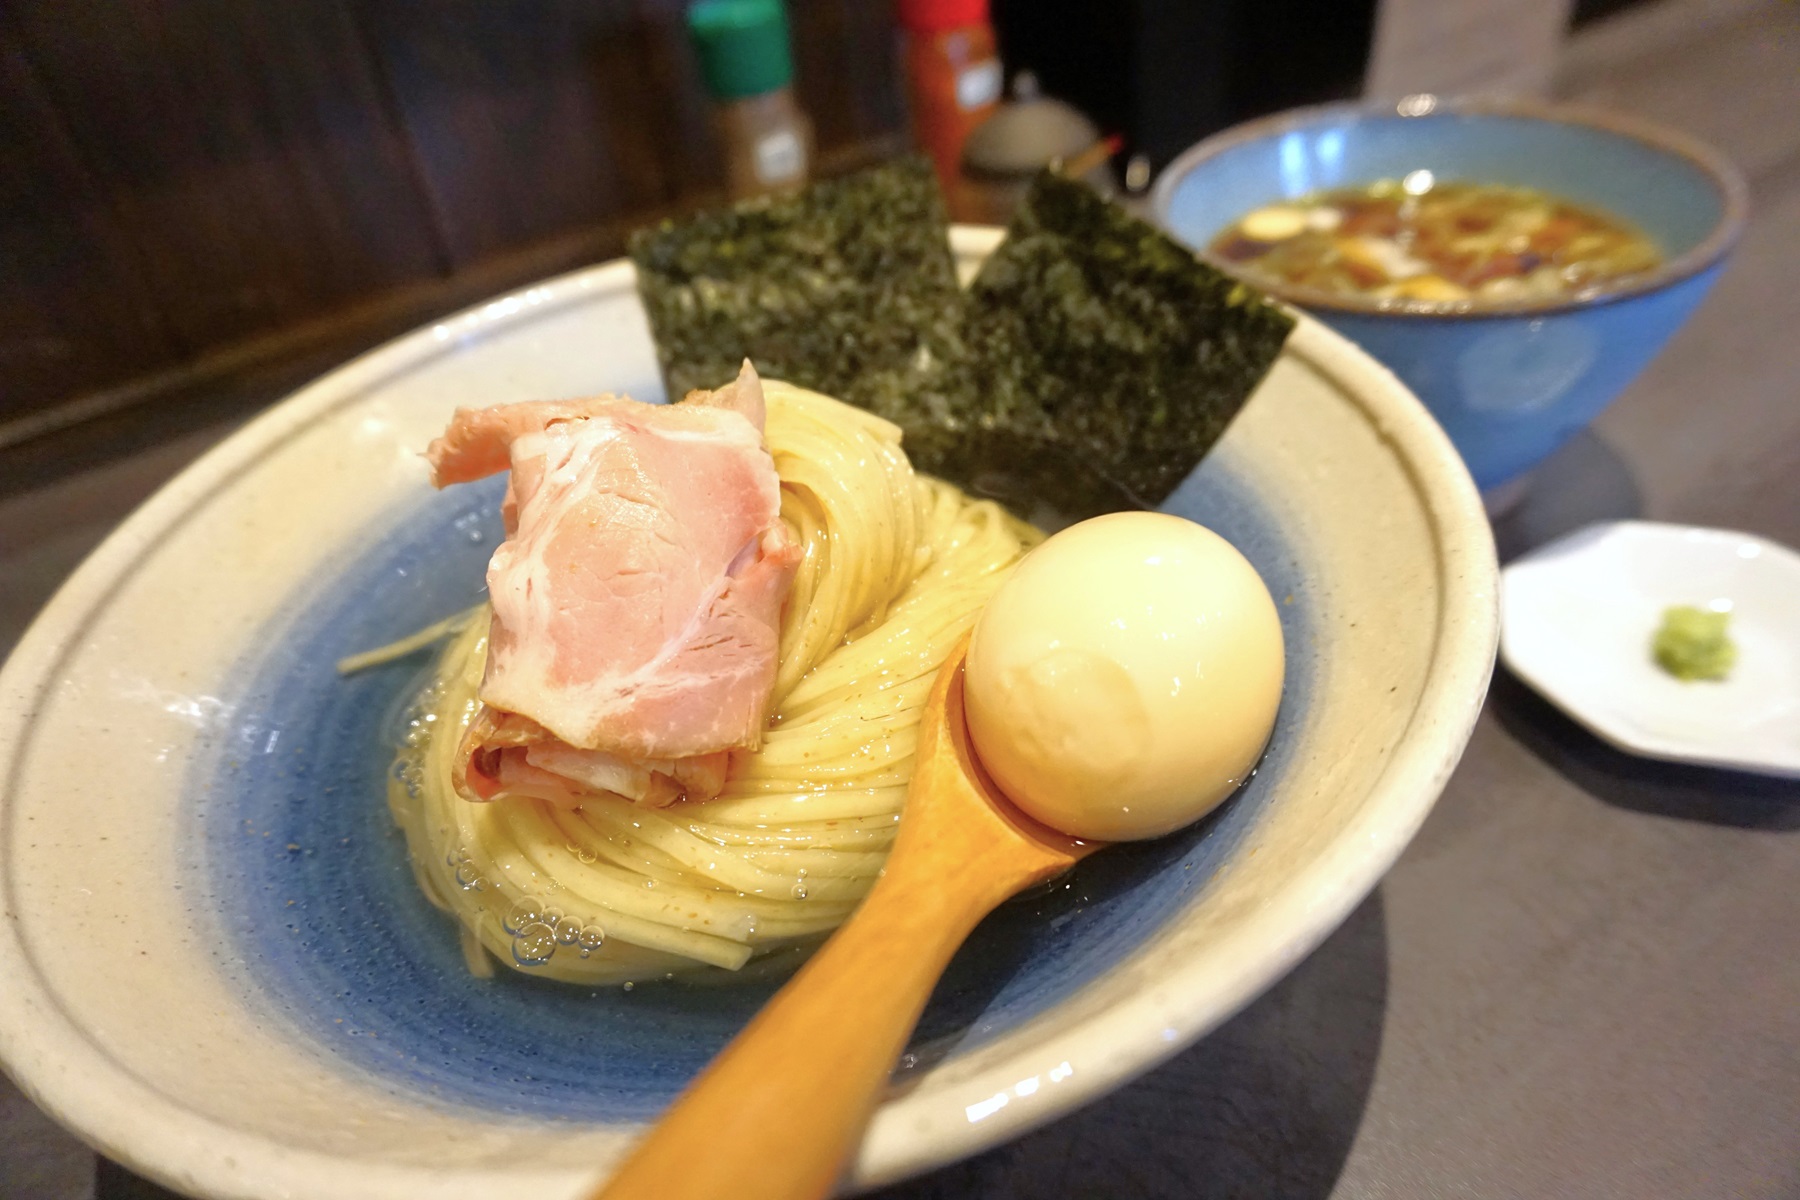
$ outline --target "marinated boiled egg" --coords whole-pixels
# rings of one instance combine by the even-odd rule
[[[1255,568],[1223,537],[1192,521],[1166,514],[1133,511],[1094,518],[1057,533],[1031,552],[995,594],[976,623],[967,659],[965,690],[968,730],[982,764],[1011,801],[1042,823],[1078,837],[1110,841],[1157,837],[1198,820],[1238,788],[1256,765],[1273,728],[1284,679],[1284,645],[1277,608]]]

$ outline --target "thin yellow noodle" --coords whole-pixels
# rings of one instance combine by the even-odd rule
[[[391,662],[438,642],[461,630],[476,615],[476,611],[465,611],[427,627],[405,638],[373,650],[345,657],[337,662],[336,669],[342,675],[352,674]]]
[[[734,823],[755,828],[776,827],[797,829],[876,813],[898,815],[905,799],[905,788],[903,784],[895,787],[872,789],[821,790],[799,793],[752,794],[707,802],[703,811],[708,821],[724,825]]]
[[[607,795],[569,811],[516,795],[477,805],[460,799],[450,782],[457,746],[474,712],[486,653],[486,612],[481,608],[399,644],[409,650],[453,631],[430,685],[421,696],[390,787],[390,806],[408,841],[421,888],[460,923],[473,971],[489,963],[588,985],[661,977],[707,967],[738,968],[756,956],[813,942],[845,919],[877,878],[893,838],[912,768],[918,723],[934,676],[985,601],[1039,534],[998,507],[911,472],[894,426],[860,410],[769,380],[767,437],[782,483],[782,515],[805,549],[783,617],[772,721],[759,750],[734,753],[723,791],[714,799],[653,810]]]
[[[722,845],[752,847],[782,847],[796,845],[824,848],[880,850],[891,845],[897,826],[895,817],[878,814],[822,822],[802,833],[767,827],[736,827],[724,824],[692,822],[687,827],[698,836]]]

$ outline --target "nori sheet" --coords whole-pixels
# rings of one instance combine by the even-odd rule
[[[630,245],[670,399],[734,378],[742,359],[750,357],[761,374],[804,386],[865,407],[910,429],[919,429],[961,406],[948,395],[963,357],[960,335],[965,298],[956,277],[942,200],[928,161],[914,155],[808,188],[800,193],[749,201],[638,232]]]
[[[1199,260],[1191,251],[1083,185],[1046,171],[1038,177],[995,253],[984,263],[972,285],[965,326],[967,393],[979,398],[977,425],[991,436],[968,438],[959,475],[992,463],[1010,446],[1057,445],[1064,461],[1083,463],[1121,494],[1146,507],[1160,503],[1207,453],[1268,371],[1294,324],[1292,317],[1256,292]]]
[[[965,294],[957,285],[942,202],[927,161],[913,156],[783,197],[748,202],[640,232],[630,246],[671,398],[733,378],[744,356],[762,372],[861,405],[901,425],[914,467],[998,500],[1047,527],[1120,508],[1155,507],[1200,462],[1271,366],[1294,322],[1286,313],[1088,188],[1047,171],[1037,179],[1002,242]]]

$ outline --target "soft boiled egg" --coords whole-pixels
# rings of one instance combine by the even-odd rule
[[[991,599],[975,625],[965,673],[966,720],[978,759],[1011,801],[1038,821],[1074,836],[1110,841],[1157,837],[1198,820],[1233,792],[1254,768],[1273,728],[1284,679],[1284,645],[1277,608],[1255,568],[1228,541],[1201,525],[1167,514],[1132,511],[1093,518],[1061,531],[1032,551]]]

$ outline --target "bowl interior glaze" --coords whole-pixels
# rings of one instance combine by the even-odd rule
[[[660,398],[652,347],[628,264],[614,262],[501,298],[368,354],[297,394],[212,451],[133,516],[60,591],[0,675],[0,877],[11,918],[0,930],[0,1060],[37,1102],[112,1157],[179,1190],[206,1197],[329,1195],[347,1200],[575,1195],[753,1011],[772,979],[587,991],[511,975],[480,982],[465,973],[452,928],[417,892],[382,794],[388,755],[421,659],[339,679],[334,659],[405,633],[474,601],[496,530],[497,483],[432,494],[418,452],[458,405],[612,390]],[[993,1144],[1103,1093],[1222,1021],[1318,943],[1369,890],[1416,829],[1462,749],[1491,669],[1495,633],[1493,548],[1472,484],[1441,432],[1392,376],[1317,323],[1303,320],[1282,359],[1217,450],[1169,502],[1238,542],[1281,600],[1291,680],[1273,747],[1254,780],[1212,820],[1167,840],[1106,852],[1062,884],[1014,902],[983,926],[940,990],[854,1167],[860,1186],[894,1179]],[[967,263],[995,244],[995,231],[958,230],[954,244]]]

